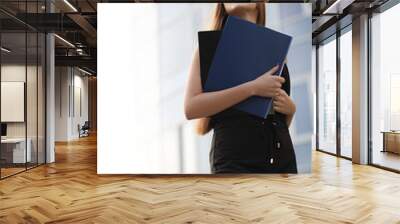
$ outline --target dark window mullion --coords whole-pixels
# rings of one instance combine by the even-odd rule
[[[316,122],[316,149],[319,149],[319,43],[318,45],[317,43],[315,53],[316,51],[316,59],[315,57],[316,63],[316,84]]]
[[[44,137],[43,135],[44,141],[44,159],[43,164],[47,163],[47,123],[47,77],[47,42],[48,34],[46,31],[44,34],[44,55],[42,59],[42,61],[44,57],[44,68],[42,68],[42,83],[44,78],[44,106],[42,109],[44,108],[44,114],[44,118],[42,117],[44,120]],[[45,3],[45,13],[47,13],[48,12],[47,8],[47,0]],[[43,76],[43,75],[44,73],[44,77]]]
[[[367,117],[368,121],[367,126],[367,133],[368,137],[367,138],[368,144],[367,149],[368,147],[368,154],[367,156],[368,164],[373,164],[372,132],[372,96],[371,98],[372,92],[372,87],[371,83],[372,77],[372,72],[371,74],[372,68],[371,60],[372,52],[372,31],[371,27],[372,13],[371,11],[368,12],[367,29],[367,45],[368,49],[367,58],[367,67],[368,65],[367,74],[367,106]]]
[[[27,151],[28,147],[27,136],[27,123],[28,125],[27,118],[27,84],[28,78],[27,80],[28,66],[28,27],[26,23],[25,24],[25,85],[24,92],[25,90],[24,97],[25,95],[24,106],[24,111],[25,131],[25,170],[27,170]],[[25,2],[25,21],[27,21],[27,0]]]
[[[341,91],[340,87],[341,81],[341,74],[340,53],[340,41],[341,31],[337,29],[336,36],[336,154],[341,157],[341,113],[340,115],[341,110],[340,106],[341,98]]]
[[[36,65],[36,166],[40,165],[39,164],[39,83],[39,58],[39,34],[40,33],[36,32],[36,60],[37,58]],[[36,3],[36,13],[39,13],[39,9],[38,4],[39,6],[39,1],[37,0]]]
[[[2,111],[1,104],[1,85],[2,75],[1,71],[2,65],[2,54],[0,51],[0,124],[2,124],[1,119],[1,109]],[[2,168],[2,161],[1,163],[2,159],[1,154],[2,149],[1,145],[3,144],[0,144],[0,179],[2,179],[2,172],[1,174]],[[2,45],[2,39],[1,24],[3,23],[0,23],[0,48]]]

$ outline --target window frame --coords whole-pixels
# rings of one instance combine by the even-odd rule
[[[342,155],[341,148],[341,129],[340,106],[341,101],[340,92],[341,70],[340,59],[341,61],[340,52],[340,41],[341,36],[348,32],[352,32],[352,23],[350,23],[338,30],[334,33],[326,38],[320,41],[316,45],[316,58],[315,56],[316,64],[316,69],[315,67],[316,75],[316,136],[316,151],[322,152],[331,155],[349,160],[352,160],[352,158],[347,156]],[[320,146],[319,141],[319,121],[320,123],[319,114],[319,107],[320,109],[319,100],[319,80],[320,76],[319,71],[319,49],[321,44],[330,42],[331,41],[336,41],[336,53],[335,51],[336,57],[336,95],[335,93],[336,101],[336,145],[336,149],[335,153],[330,152],[319,147]]]
[[[367,127],[367,138],[368,142],[367,157],[367,161],[368,165],[379,168],[385,170],[397,173],[400,173],[400,169],[396,169],[382,165],[373,162],[373,144],[372,115],[372,104],[373,106],[372,97],[373,92],[372,83],[372,52],[373,54],[372,47],[372,40],[373,42],[372,33],[373,29],[372,24],[372,20],[376,15],[381,14],[395,6],[399,4],[399,1],[395,0],[388,0],[383,4],[378,7],[368,11],[367,28],[368,26],[367,35],[367,44],[368,48],[367,59],[367,91],[368,92],[367,99],[367,108],[368,106],[367,115],[368,122]]]

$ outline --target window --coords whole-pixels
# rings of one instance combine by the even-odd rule
[[[318,148],[321,150],[332,153],[336,153],[336,40],[336,36],[333,36],[325,42],[319,45],[318,52],[318,115]]]
[[[400,51],[400,43],[399,45],[400,34],[397,29],[400,18],[400,5],[397,5],[381,13],[374,15],[371,20],[371,48],[371,79],[370,118],[371,122],[370,129],[372,145],[371,159],[373,164],[397,170],[400,170],[400,105],[399,101],[400,91],[400,64],[398,61],[398,54]]]
[[[340,37],[340,154],[345,157],[352,158],[352,37],[351,26],[348,26],[342,33]]]

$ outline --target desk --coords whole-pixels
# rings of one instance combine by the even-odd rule
[[[383,133],[383,148],[382,152],[390,152],[400,154],[400,132],[398,131],[384,131],[380,133]]]
[[[5,139],[1,139],[1,148],[2,152],[1,153],[2,159],[5,159],[6,163],[20,163],[31,162],[31,146],[32,142],[30,138],[26,138],[27,142],[26,153],[25,150],[25,138],[7,138]]]

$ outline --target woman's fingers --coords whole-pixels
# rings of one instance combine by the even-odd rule
[[[288,108],[284,106],[279,106],[281,105],[277,106],[273,105],[275,106],[273,107],[275,111],[285,114],[286,114],[290,113],[288,112]]]
[[[284,90],[280,89],[282,90],[277,91],[279,92],[274,99],[273,103],[273,107],[275,111],[285,114],[294,114],[296,110],[294,105],[291,99]]]
[[[279,82],[275,82],[274,85],[275,88],[280,89],[282,86],[283,85]]]
[[[284,96],[288,96],[285,90],[281,89],[279,91],[280,95]]]
[[[284,99],[288,97],[287,93],[282,89],[278,89],[276,95],[275,96],[276,98],[280,98],[284,100]]]
[[[267,72],[268,74],[272,75],[276,73],[278,71],[279,65],[277,65],[275,66]]]
[[[285,100],[285,96],[283,95],[279,92],[277,92],[275,96],[275,99],[278,101],[284,101]]]
[[[282,107],[285,106],[281,103],[275,103],[274,106],[277,107]]]
[[[283,112],[283,108],[282,107],[274,106],[274,110],[278,112]]]
[[[285,101],[279,100],[274,99],[273,104],[273,105],[278,106],[284,106],[285,103],[283,102]]]
[[[286,81],[285,80],[283,77],[275,75],[272,76],[273,80],[274,80],[280,84],[282,84]]]

